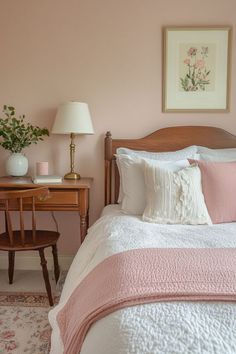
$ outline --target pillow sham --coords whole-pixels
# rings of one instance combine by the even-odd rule
[[[236,161],[236,148],[213,149],[201,146],[197,146],[197,154],[199,154],[199,159],[209,161],[213,161],[218,162],[216,161],[223,162],[227,162]]]
[[[149,162],[143,162],[146,188],[146,197],[147,195],[146,206],[143,215],[143,220],[145,221],[162,224],[189,224],[193,225],[200,224],[210,224],[212,223],[205,204],[201,184],[201,173],[199,167],[196,165],[192,165],[175,172],[164,169]]]
[[[153,159],[155,160],[164,161],[172,161],[183,160],[189,158],[195,158],[195,155],[197,151],[197,146],[190,146],[188,147],[180,150],[167,152],[157,152],[139,151],[121,147],[116,150],[118,156],[119,155],[127,155]],[[122,179],[121,174],[119,160],[117,160],[117,166],[119,171],[120,177],[120,183],[119,190],[118,203],[121,203],[123,199],[124,195],[122,183]]]
[[[220,163],[214,162],[196,161],[201,171],[202,181],[202,188],[205,199],[205,202],[210,216],[213,223],[217,223],[230,222],[236,221],[236,162],[230,162]]]
[[[173,161],[182,160],[188,158],[192,158],[195,156],[193,155],[197,153],[197,146],[193,145],[180,150],[175,151],[159,152],[153,152],[134,150],[130,149],[121,147],[116,150],[117,155],[123,154],[130,155],[137,155],[140,157],[142,157],[157,160]]]
[[[216,155],[202,153],[200,154],[195,154],[194,159],[196,160],[200,160],[212,162],[232,162],[236,161],[236,153],[234,157],[234,154]]]
[[[117,159],[120,167],[121,176],[123,191],[123,199],[121,205],[121,209],[125,212],[131,214],[142,215],[146,204],[145,187],[144,174],[142,166],[142,161],[147,161],[152,162],[156,165],[169,170],[175,171],[184,167],[189,166],[189,163],[187,159],[173,162],[174,161],[156,161],[154,160],[141,158],[137,156],[123,155],[117,155]]]

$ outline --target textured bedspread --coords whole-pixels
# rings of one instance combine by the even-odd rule
[[[174,302],[170,303],[162,302],[160,303],[141,305],[119,310],[105,317],[92,326],[85,339],[81,354],[110,354],[133,353],[137,354],[160,353],[236,353],[236,307],[233,303],[183,302]],[[75,259],[68,275],[60,303],[50,314],[50,320],[53,327],[52,346],[51,353],[60,354],[63,347],[55,319],[58,312],[63,307],[73,290],[88,273],[92,269],[104,259],[113,254],[131,249],[156,247],[163,248],[170,247],[191,248],[205,248],[236,247],[236,228],[235,224],[207,226],[156,225],[144,223],[137,217],[123,215],[118,211],[114,210],[112,214],[105,215],[91,228],[88,236]]]

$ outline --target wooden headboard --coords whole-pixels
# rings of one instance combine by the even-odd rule
[[[137,150],[142,150],[154,152],[174,151],[192,145],[196,145],[205,146],[211,148],[227,148],[236,147],[236,136],[220,128],[205,126],[180,126],[176,127],[171,127],[158,130],[149,135],[139,139],[112,139],[112,136],[110,132],[106,132],[105,143],[105,205],[117,202],[119,190],[119,175],[114,154],[116,153],[116,149],[120,147],[124,147]]]

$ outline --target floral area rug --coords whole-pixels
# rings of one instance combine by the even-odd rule
[[[50,350],[50,343],[51,329],[48,320],[48,313],[51,308],[49,307],[47,295],[44,293],[14,293],[0,292],[0,354],[48,354]],[[62,282],[60,282],[59,290],[58,290],[53,302],[58,303],[62,286]]]

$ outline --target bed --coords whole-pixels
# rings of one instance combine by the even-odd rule
[[[59,304],[49,312],[49,318],[52,328],[51,354],[58,354],[62,353],[73,354],[79,353],[84,354],[110,354],[133,353],[137,354],[162,353],[236,353],[236,272],[234,268],[234,260],[236,244],[236,223],[222,223],[211,225],[170,225],[144,222],[140,216],[123,212],[118,202],[120,181],[115,156],[117,149],[121,147],[152,152],[175,151],[193,145],[203,146],[214,149],[236,148],[236,137],[220,128],[194,126],[196,127],[172,127],[159,130],[141,139],[113,139],[109,131],[106,135],[105,142],[105,207],[100,218],[90,228],[87,236],[75,257],[67,276]],[[96,321],[88,324],[83,334],[79,349],[64,349],[65,341],[61,333],[62,324],[68,330],[67,339],[74,330],[74,323],[69,323],[72,317],[81,317],[76,306],[87,306],[76,304],[81,296],[75,295],[75,290],[88,279],[90,275],[108,260],[120,254],[135,254],[139,249],[143,258],[144,251],[172,252],[183,252],[184,256],[188,250],[203,250],[203,252],[213,252],[212,258],[227,251],[227,258],[233,257],[229,271],[230,282],[224,297],[216,297],[209,302],[204,296],[197,299],[185,298],[160,298],[156,301],[133,302],[128,306],[113,307],[113,311],[108,310],[99,315]],[[96,292],[96,284],[97,276],[87,288],[88,297]],[[60,315],[64,309],[67,314],[60,322]],[[72,307],[67,308],[68,304],[73,297]],[[103,272],[108,269],[104,265]]]

